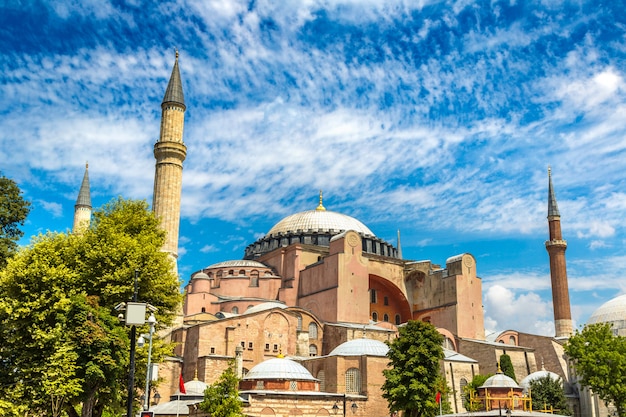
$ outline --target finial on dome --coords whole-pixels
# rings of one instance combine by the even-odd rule
[[[503,374],[502,370],[501,369],[500,361],[498,361],[497,364],[497,372],[495,373],[499,374]]]
[[[197,366],[194,372],[194,379],[192,380],[197,381],[198,379],[198,375]]]
[[[324,211],[326,210],[324,206],[323,205],[323,194],[322,190],[320,190],[319,195],[319,204],[317,208],[315,209],[318,211]]]
[[[277,358],[284,358],[284,356],[282,352],[282,348],[280,348],[279,353],[277,356]]]

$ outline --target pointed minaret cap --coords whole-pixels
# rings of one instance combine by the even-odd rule
[[[548,167],[549,187],[548,194],[549,192],[548,201],[548,218],[553,217],[560,217],[560,215],[552,183],[551,174],[551,167]]]
[[[88,164],[87,162],[84,175],[76,203],[76,206],[88,207],[91,208],[90,187],[88,171]]]
[[[318,211],[326,211],[326,210],[322,203],[323,203],[323,195],[322,190],[320,190],[319,195],[319,204],[316,209]]]
[[[167,103],[175,103],[181,105],[185,109],[184,97],[180,73],[178,63],[178,50],[176,50],[176,55],[175,62],[167,88],[162,103],[162,107]]]

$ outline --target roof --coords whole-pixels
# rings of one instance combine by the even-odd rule
[[[228,260],[230,261],[225,261],[213,264],[203,269],[219,268],[242,267],[260,268],[264,268],[268,269],[269,267],[262,263],[256,261],[250,260]]]
[[[552,183],[551,172],[551,168],[549,168],[548,171],[549,182],[548,197],[548,217],[556,217],[560,216],[556,199]]]
[[[88,169],[88,164],[86,164],[85,171],[76,203],[76,206],[80,206],[87,207],[91,208],[90,187]]]
[[[279,357],[264,361],[253,367],[243,378],[243,380],[304,380],[317,381],[304,366],[292,360],[283,357]]]
[[[384,343],[378,340],[363,338],[359,339],[355,339],[342,343],[330,352],[329,356],[359,356],[364,355],[385,357],[390,348]]]
[[[342,231],[353,230],[360,234],[374,236],[373,232],[361,222],[353,217],[332,211],[322,210],[310,210],[290,215],[284,218],[271,228],[267,235],[271,235],[293,233],[300,231],[335,231],[340,232]]]
[[[173,102],[181,105],[185,108],[184,97],[181,79],[178,64],[178,51],[176,51],[176,57],[174,65],[166,91],[163,99],[162,104]]]
[[[447,349],[445,348],[443,349],[444,353],[444,358],[446,361],[461,362],[474,363],[478,363],[478,361],[463,355],[453,350]]]
[[[494,375],[488,378],[480,388],[521,388],[513,379],[499,372]]]
[[[257,313],[262,311],[269,310],[275,308],[277,308],[284,309],[288,307],[283,303],[278,301],[274,302],[270,302],[266,302],[261,304],[258,304],[247,309],[244,313],[245,314]]]

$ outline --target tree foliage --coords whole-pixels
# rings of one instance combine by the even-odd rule
[[[443,337],[432,324],[412,320],[399,328],[399,337],[388,343],[390,348],[388,355],[391,367],[382,372],[386,379],[382,386],[383,397],[387,399],[391,412],[404,411],[407,416],[414,417],[420,416],[427,417],[439,414],[439,406],[436,401],[436,393],[441,392],[447,412],[450,404],[445,401],[447,390],[446,383],[440,372],[440,362],[444,357],[442,345]]]
[[[17,247],[17,240],[22,237],[23,233],[18,227],[23,225],[30,209],[30,203],[23,198],[21,191],[14,181],[0,174],[0,268],[6,266],[7,260],[15,251]]]
[[[203,400],[198,407],[212,417],[242,417],[242,405],[239,396],[238,388],[239,380],[235,373],[234,366],[234,362],[231,361],[229,367],[222,373],[217,381],[206,388]]]
[[[565,345],[565,352],[572,360],[581,385],[588,387],[604,401],[614,405],[620,417],[626,417],[626,338],[614,335],[610,324],[600,323],[586,326],[570,338]]]
[[[502,354],[500,357],[500,368],[503,374],[511,378],[515,381],[517,382],[514,369],[511,358],[508,354]]]
[[[530,381],[530,391],[532,399],[532,408],[535,410],[541,410],[551,408],[559,414],[564,415],[571,415],[571,411],[567,408],[567,402],[563,387],[563,383],[561,379],[554,379],[549,375],[544,376]]]
[[[178,278],[172,273],[170,261],[161,249],[164,239],[164,233],[145,202],[116,199],[95,212],[94,221],[89,229],[82,234],[51,233],[34,238],[29,246],[18,251],[0,274],[0,350],[0,398],[11,394],[14,403],[24,404],[35,414],[57,417],[63,408],[70,416],[101,417],[105,407],[122,410],[128,371],[129,329],[117,319],[116,305],[132,298],[134,286],[134,270],[140,270],[138,299],[156,306],[158,323],[170,323],[180,299]],[[155,340],[154,361],[163,353],[160,341]],[[142,363],[137,361],[138,379],[144,372]]]

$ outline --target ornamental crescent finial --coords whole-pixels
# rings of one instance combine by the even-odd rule
[[[317,208],[315,209],[318,211],[324,211],[326,210],[324,206],[323,205],[323,194],[322,190],[320,190],[319,195],[319,204]]]

